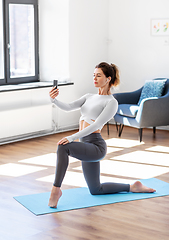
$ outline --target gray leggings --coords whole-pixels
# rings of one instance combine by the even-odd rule
[[[80,139],[80,142],[72,142],[65,145],[59,145],[57,151],[57,158],[56,171],[54,185],[55,186],[60,188],[67,169],[69,161],[69,155],[82,161],[82,167],[84,175],[86,181],[91,194],[95,195],[116,193],[120,192],[125,191],[129,192],[130,188],[130,184],[125,184],[109,182],[100,184],[100,160],[104,158],[106,154],[107,148],[106,144],[104,140],[99,133],[93,133],[89,135]]]

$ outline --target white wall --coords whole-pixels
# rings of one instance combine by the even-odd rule
[[[88,92],[97,92],[93,85],[93,73],[95,65],[102,61],[108,61],[108,47],[107,43],[108,31],[108,0],[71,0],[69,8],[69,50],[70,78],[75,84],[75,93],[79,96]]]
[[[93,84],[93,73],[95,65],[102,61],[107,61],[108,57],[108,47],[107,43],[108,29],[108,0],[70,0],[72,1],[64,0],[39,0],[39,24],[40,64],[40,80],[45,81],[52,80],[53,77],[58,76],[64,78],[65,74],[74,83],[74,86],[69,94],[75,96],[72,98],[76,98],[89,91],[95,91]]]
[[[40,72],[40,81],[50,81],[54,79],[66,78],[69,77],[69,0],[39,0],[39,50]]]
[[[107,42],[108,30],[108,0],[70,0],[72,1],[64,0],[39,0],[39,22],[40,68],[40,81],[48,81],[58,77],[63,78],[66,76],[75,84],[72,86],[60,87],[60,94],[57,98],[62,101],[69,102],[74,100],[89,92],[94,92],[98,91],[94,88],[93,81],[93,73],[95,65],[102,61],[108,61],[108,46]],[[65,128],[67,124],[74,126],[78,124],[79,118],[79,111],[73,112],[68,114],[60,110],[54,109],[55,120],[59,128]]]
[[[67,75],[74,84],[72,87],[61,87],[59,99],[66,101],[71,101],[79,97],[87,92],[97,92],[94,88],[92,76],[95,65],[101,61],[106,61],[114,63],[119,66],[121,73],[121,83],[116,91],[131,91],[139,88],[144,84],[145,80],[160,77],[169,77],[169,46],[165,46],[164,42],[168,37],[152,37],[150,30],[150,23],[152,18],[168,18],[169,0],[88,0],[54,0],[39,0],[40,18],[40,78],[42,81],[51,80],[53,76],[63,75]],[[78,123],[79,113],[77,112],[70,117],[72,123]],[[62,112],[58,121],[65,124],[65,116]]]
[[[157,77],[169,77],[169,70],[168,66],[169,58],[169,45],[164,44],[169,37],[155,37],[151,35],[150,28],[151,19],[156,18],[168,18],[169,1],[167,0],[87,0],[54,0],[40,0],[39,2],[40,58],[40,77],[41,81],[47,81],[57,77],[69,77],[74,83],[74,87],[71,88],[72,100],[89,91],[95,92],[92,79],[94,66],[101,61],[106,61],[115,63],[119,66],[121,73],[121,84],[118,91],[129,91],[137,89],[143,85],[146,79],[151,79]]]
[[[108,61],[115,63],[118,65],[121,71],[121,84],[118,91],[128,91],[135,90],[141,87],[147,79],[152,79],[158,77],[169,77],[169,45],[165,45],[165,40],[169,40],[169,37],[159,36],[152,36],[150,32],[150,25],[151,19],[165,18],[169,18],[169,1],[167,0],[109,0],[109,52]]]

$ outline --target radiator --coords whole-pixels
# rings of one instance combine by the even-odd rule
[[[0,111],[0,140],[1,142],[6,139],[10,138],[11,139],[18,138],[24,135],[30,135],[28,136],[38,133],[36,132],[41,132],[45,131],[49,132],[52,131],[52,104],[48,104],[44,105],[32,106],[23,108]]]

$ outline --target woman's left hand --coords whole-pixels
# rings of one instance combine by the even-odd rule
[[[64,145],[69,143],[68,139],[67,138],[63,138],[56,144],[60,145]]]

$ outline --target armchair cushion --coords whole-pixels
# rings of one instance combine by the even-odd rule
[[[139,107],[138,105],[124,104],[120,104],[118,107],[117,114],[128,117],[135,118],[137,114]]]
[[[148,80],[146,81],[144,86],[143,87],[140,98],[138,104],[139,106],[141,102],[141,101],[146,98],[159,97],[161,96],[164,88],[165,83],[167,79],[162,79],[164,80]]]

